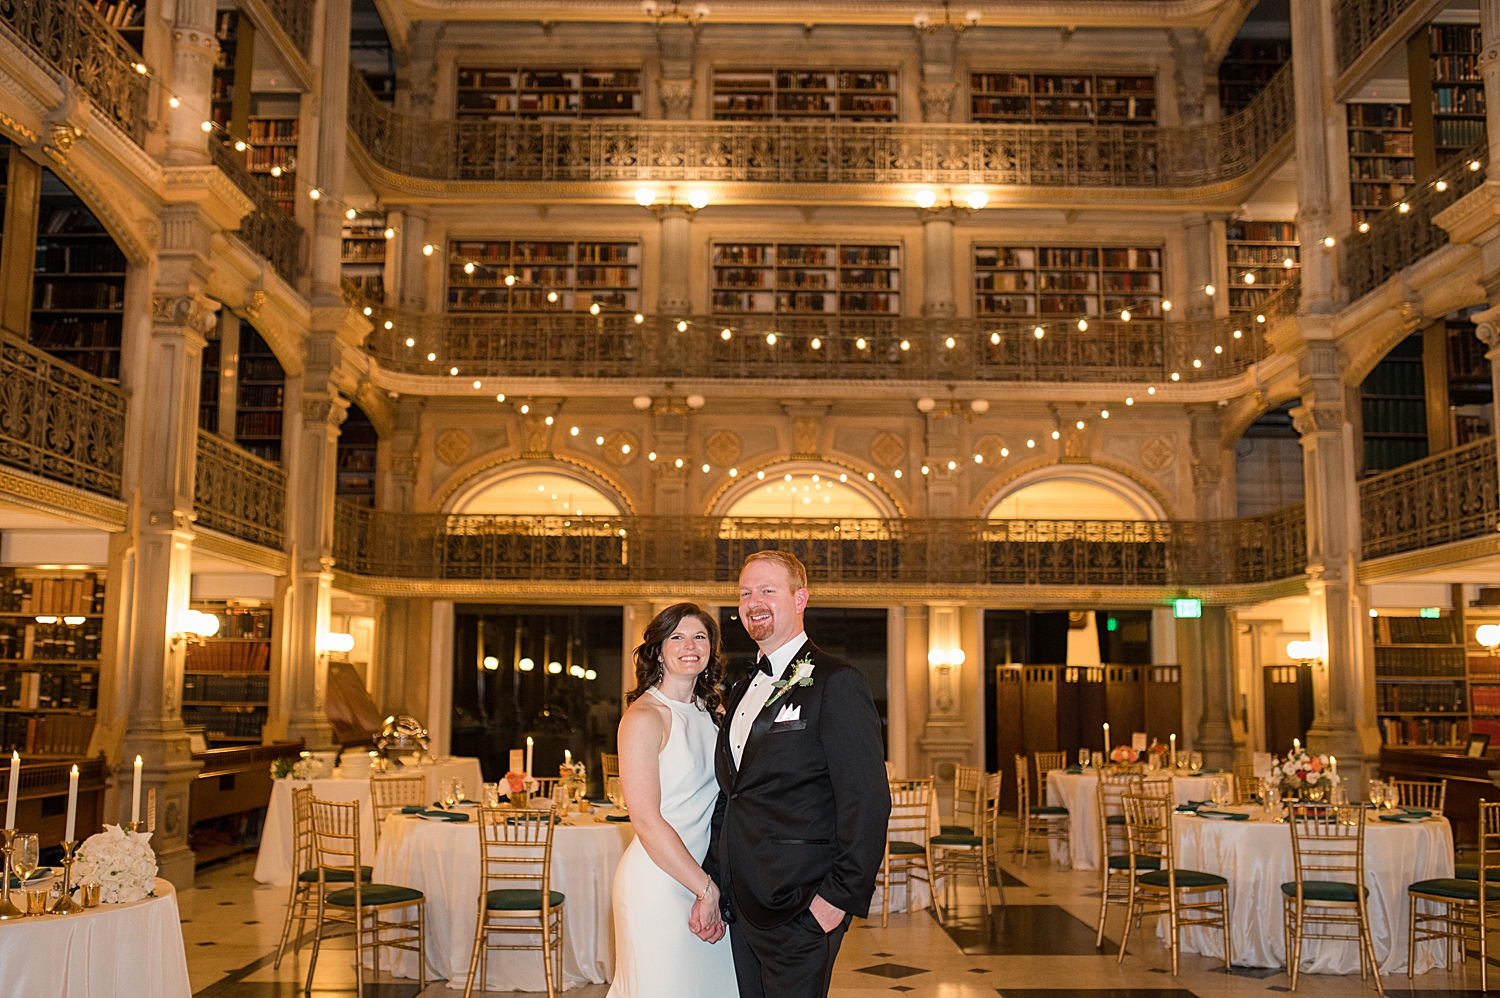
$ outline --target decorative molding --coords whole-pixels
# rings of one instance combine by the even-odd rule
[[[718,430],[709,435],[704,444],[704,455],[712,465],[725,467],[734,465],[743,454],[743,444],[739,435],[727,430]]]
[[[465,430],[451,428],[441,432],[435,440],[434,453],[442,461],[452,467],[461,467],[472,455],[473,440]]]
[[[639,441],[633,434],[624,430],[616,430],[606,435],[602,451],[605,461],[617,467],[628,466],[636,460],[640,450]]]
[[[881,431],[871,440],[868,450],[869,456],[874,465],[888,471],[897,468],[906,458],[909,452],[908,444],[903,437],[890,431]]]
[[[622,482],[601,464],[578,456],[553,454],[540,458],[514,453],[492,452],[473,461],[467,466],[455,470],[433,495],[431,509],[446,511],[458,493],[470,491],[484,482],[481,478],[487,472],[513,464],[523,464],[540,471],[557,471],[556,465],[566,465],[598,480],[588,483],[618,502],[625,515],[636,515],[637,504]]]
[[[196,529],[193,544],[194,549],[210,553],[250,568],[264,570],[273,575],[282,576],[289,574],[290,568],[289,555],[285,552],[246,541],[201,526]]]
[[[110,532],[124,531],[127,523],[128,507],[123,503],[6,469],[0,467],[0,495],[4,501]]]
[[[685,118],[690,114],[695,92],[695,81],[691,79],[674,80],[657,79],[658,98],[664,114],[668,119]]]
[[[919,85],[919,98],[923,121],[931,123],[946,123],[951,119],[952,105],[958,88],[956,83],[924,83]]]

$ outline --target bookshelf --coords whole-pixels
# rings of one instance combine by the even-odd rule
[[[1257,310],[1265,300],[1287,285],[1295,282],[1300,268],[1299,247],[1295,221],[1238,221],[1226,225],[1226,243],[1228,267],[1228,299],[1230,312],[1247,312]],[[1247,276],[1253,279],[1253,283],[1246,283]]]
[[[219,429],[219,406],[222,377],[220,367],[223,354],[220,326],[217,322],[214,328],[208,332],[201,360],[198,419],[198,428],[211,433],[217,433]]]
[[[47,739],[46,727],[65,723],[58,718],[71,718],[88,728],[97,710],[98,671],[102,640],[105,587],[102,573],[95,571],[55,572],[32,568],[0,568],[0,749],[37,753]]]
[[[1494,393],[1489,360],[1485,357],[1486,347],[1477,337],[1475,323],[1466,310],[1448,315],[1444,320],[1448,352],[1447,363],[1451,442],[1454,447],[1460,447],[1494,434],[1493,409]]]
[[[1218,76],[1221,114],[1229,115],[1247,106],[1291,56],[1290,39],[1245,39],[1237,38],[1230,46],[1220,64]]]
[[[974,314],[1040,318],[1059,317],[1112,316],[1127,308],[1137,318],[1161,317],[1161,250],[1157,248],[974,245]]]
[[[712,246],[713,311],[721,313],[828,314],[900,314],[901,248],[895,245],[775,243],[723,243]]]
[[[39,208],[30,335],[33,345],[102,379],[119,381],[123,300],[125,281],[125,258],[97,218],[57,176],[44,168]]]
[[[247,155],[247,170],[258,177],[288,214],[295,214],[297,193],[295,179],[297,165],[298,121],[297,117],[280,117],[251,115],[248,120],[250,149]]]
[[[1484,86],[1477,62],[1482,52],[1481,31],[1477,25],[1447,24],[1430,24],[1428,30],[1431,65],[1436,162],[1439,170],[1466,147],[1484,137],[1486,128]]]
[[[1093,74],[1060,75],[1053,73],[1017,72],[983,72],[970,75],[970,113],[972,122],[983,123],[1140,124],[1151,125],[1156,123],[1156,90],[1154,77]]]
[[[242,324],[236,411],[235,439],[237,444],[257,457],[280,464],[282,455],[282,430],[285,374],[280,363],[258,332],[247,324]]]
[[[228,131],[233,117],[233,108],[236,89],[236,45],[238,36],[239,18],[238,10],[218,11],[216,23],[216,34],[218,49],[212,76],[211,93],[211,117],[214,123]]]
[[[1374,368],[1361,385],[1361,406],[1363,427],[1364,473],[1368,474],[1391,469],[1425,457],[1428,451],[1425,386],[1422,356],[1422,334],[1416,333],[1402,341]]]
[[[337,474],[336,497],[358,505],[373,508],[375,501],[375,479],[378,436],[375,428],[367,416],[357,404],[351,404],[340,433],[337,448]]]
[[[713,70],[713,119],[739,121],[812,119],[875,122],[899,121],[899,75],[896,71],[879,69],[793,69],[759,68],[743,69],[726,68]]]
[[[1478,627],[1485,624],[1500,624],[1500,607],[1473,607],[1463,611],[1464,649],[1471,704],[1470,730],[1474,733],[1490,734],[1492,742],[1500,742],[1500,655],[1494,655],[1477,641],[1475,634]]]
[[[269,605],[254,600],[192,601],[191,608],[218,616],[220,623],[218,635],[187,647],[182,690],[183,721],[187,725],[203,727],[211,747],[259,742],[268,711],[270,662],[273,615]]]
[[[342,276],[355,284],[366,298],[378,302],[384,301],[384,274],[388,240],[384,235],[387,225],[385,213],[368,213],[358,212],[354,219],[346,219],[342,232],[341,268]]]
[[[1373,620],[1377,717],[1383,743],[1388,746],[1463,746],[1470,729],[1466,655],[1461,632],[1465,629],[1462,614],[1444,610],[1437,617],[1382,615]]]
[[[1403,103],[1350,103],[1347,107],[1351,203],[1356,225],[1366,221],[1385,208],[1398,202],[1409,192],[1414,182],[1413,140],[1410,106]]]
[[[93,7],[110,26],[114,28],[139,56],[142,51],[146,0],[95,0]]]
[[[640,117],[643,107],[639,69],[543,69],[476,67],[460,67],[457,71],[455,118],[459,121],[617,117]]]
[[[632,313],[638,308],[640,248],[636,242],[501,240],[451,240],[448,249],[448,310],[459,312],[513,312],[520,313],[586,311],[595,303],[603,310]],[[516,278],[512,286],[505,283],[507,275]],[[473,263],[473,273],[466,272],[466,266]]]

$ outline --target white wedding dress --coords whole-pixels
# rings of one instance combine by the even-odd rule
[[[655,865],[637,837],[623,853],[612,887],[617,966],[608,998],[735,998],[738,992],[728,935],[715,944],[706,943],[690,932],[688,921],[696,896]],[[718,791],[713,762],[718,731],[708,713],[696,704],[677,703],[653,688],[647,691],[670,709],[673,720],[668,742],[658,755],[661,791],[661,816],[675,829],[689,853],[701,863],[709,848],[711,819]]]

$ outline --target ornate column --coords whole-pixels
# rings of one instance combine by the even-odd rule
[[[696,89],[693,74],[697,41],[697,26],[676,22],[668,23],[658,22],[657,37],[660,65],[660,76],[656,82],[658,98],[664,120],[689,120]]]
[[[398,279],[394,298],[388,288],[387,301],[405,308],[424,311],[427,303],[427,263],[435,259],[440,262],[445,259],[445,250],[436,246],[432,258],[424,255],[423,248],[426,243],[426,226],[430,212],[428,206],[404,205],[402,215],[403,221],[397,232],[396,240],[400,246]]]
[[[1204,754],[1206,765],[1226,769],[1234,762],[1235,752],[1230,708],[1232,653],[1228,616],[1224,606],[1203,605],[1201,620],[1194,622],[1201,640],[1201,650],[1203,703],[1194,747]]]
[[[1227,270],[1224,242],[1225,219],[1223,215],[1211,215],[1199,212],[1185,215],[1182,222],[1186,233],[1187,281],[1187,309],[1185,317],[1190,320],[1202,320],[1228,314],[1228,298],[1225,288]],[[1211,296],[1206,289],[1211,286],[1215,289]]]
[[[209,162],[208,142],[219,140],[202,130],[203,122],[211,119],[212,74],[218,51],[215,29],[216,0],[177,0],[172,38],[171,89],[180,100],[179,107],[168,109],[166,163],[174,166],[201,165]]]
[[[1298,206],[1297,221],[1300,244],[1305,248],[1301,258],[1301,312],[1305,315],[1325,315],[1335,311],[1334,256],[1320,245],[1326,237],[1334,234],[1327,122],[1343,119],[1333,99],[1330,66],[1324,56],[1325,38],[1331,37],[1331,6],[1310,0],[1292,0],[1293,74],[1296,105],[1295,139],[1297,162]]]
[[[1167,34],[1174,61],[1174,81],[1177,100],[1179,126],[1189,126],[1202,123],[1205,119],[1205,101],[1207,94],[1207,46],[1202,32],[1194,28],[1169,29]]]
[[[689,277],[691,265],[691,247],[690,240],[692,208],[681,205],[668,205],[653,209],[660,221],[660,260],[657,310],[660,315],[671,317],[692,315],[692,307]]]
[[[406,67],[405,112],[422,119],[432,118],[435,104],[437,64],[436,51],[445,31],[446,21],[420,20],[412,24],[409,39],[410,57]],[[398,108],[404,92],[398,89]]]
[[[319,68],[317,149],[312,177],[298,176],[322,190],[323,196],[315,204],[313,231],[311,280],[312,302],[315,308],[338,306],[342,301],[341,278],[342,231],[345,220],[341,201],[344,191],[347,133],[346,127],[351,16],[351,0],[321,0],[325,18],[321,59],[313,61]]]
[[[918,31],[917,35],[920,51],[922,77],[918,95],[921,105],[922,121],[932,123],[947,123],[951,120],[954,100],[958,87],[955,77],[955,59],[958,34],[949,27],[934,31]]]
[[[965,668],[975,668],[978,664],[969,664],[961,632],[961,608],[957,606],[929,604],[927,608],[926,691],[926,721],[923,733],[918,742],[923,761],[921,772],[936,775],[940,782],[951,782],[954,765],[967,763],[973,753],[975,742],[966,716],[963,677]]]
[[[920,215],[923,226],[923,293],[922,316],[932,318],[950,318],[956,315],[956,304],[954,270],[954,223],[958,209],[951,207],[934,210],[921,210]]]

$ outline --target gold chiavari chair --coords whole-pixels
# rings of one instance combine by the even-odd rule
[[[1001,773],[985,774],[981,771],[981,786],[979,792],[979,809],[974,818],[974,834],[943,832],[929,841],[934,877],[944,880],[944,907],[951,897],[957,899],[957,876],[975,876],[981,893],[987,915],[992,911],[988,889],[992,865],[999,872],[995,855],[1002,777]],[[1005,895],[1001,884],[1001,902],[1003,906]]]
[[[1021,852],[1021,866],[1025,866],[1029,858],[1031,837],[1035,833],[1050,845],[1051,840],[1068,841],[1070,834],[1070,815],[1065,807],[1031,803],[1030,786],[1027,761],[1024,755],[1015,755],[1015,764],[1017,779],[1017,836],[1011,853]],[[1037,831],[1033,832],[1033,825],[1037,825]]]
[[[1490,803],[1481,798],[1479,805],[1479,863],[1461,872],[1457,878],[1442,878],[1420,881],[1409,885],[1409,923],[1408,978],[1413,977],[1417,942],[1442,939],[1445,945],[1445,963],[1451,968],[1455,943],[1460,960],[1466,961],[1468,940],[1474,939],[1478,945],[1481,991],[1487,991],[1488,934],[1491,920],[1500,915],[1500,802]],[[1419,912],[1419,901],[1427,903],[1428,911]]]
[[[1384,994],[1369,926],[1364,866],[1365,807],[1293,804],[1288,820],[1292,839],[1295,881],[1281,884],[1285,941],[1291,990],[1296,991],[1303,939],[1355,941],[1359,949],[1362,981],[1368,970],[1373,971],[1377,992]],[[1324,931],[1308,932],[1310,926]]]
[[[1396,779],[1389,782],[1397,788],[1399,805],[1428,809],[1438,814],[1443,813],[1446,797],[1447,779],[1433,780],[1404,780]]]
[[[373,810],[375,841],[378,847],[385,817],[408,806],[423,806],[428,803],[425,799],[427,779],[423,776],[371,776],[370,781],[371,798]]]
[[[1243,776],[1236,772],[1233,778],[1234,803],[1243,805],[1251,803],[1251,798],[1260,794],[1261,790],[1261,779],[1253,775]]]
[[[1129,846],[1122,799],[1126,792],[1140,792],[1141,777],[1131,774],[1101,774],[1096,787],[1096,802],[1100,831],[1099,863],[1101,902],[1096,937],[1096,949],[1102,946],[1109,905],[1125,906],[1129,900],[1130,868]],[[1153,864],[1144,869],[1157,869]]]
[[[543,778],[534,778],[537,787],[532,793],[532,799],[550,801],[560,778],[556,777],[547,777]]]
[[[882,888],[881,927],[888,926],[891,890],[899,882],[907,887],[907,909],[911,911],[913,879],[926,880],[932,895],[934,910],[941,923],[943,914],[936,895],[929,838],[934,779],[924,778],[890,782],[891,808],[882,865],[877,875],[877,882]]]
[[[1126,921],[1116,962],[1123,962],[1130,935],[1146,915],[1169,915],[1169,940],[1173,976],[1178,974],[1180,935],[1182,927],[1220,928],[1223,935],[1225,969],[1231,966],[1231,954],[1228,922],[1229,884],[1223,876],[1175,867],[1171,821],[1173,806],[1168,798],[1126,793],[1122,798],[1129,844],[1130,882]]]
[[[619,773],[619,757],[617,753],[601,753],[601,766],[602,776],[605,780],[612,776],[618,777]]]
[[[955,766],[950,824],[941,825],[941,834],[974,835],[976,829],[982,825],[979,816],[985,774],[982,768],[959,764]]]
[[[374,972],[378,978],[382,947],[414,951],[418,954],[419,988],[425,988],[424,893],[409,887],[364,882],[354,871],[368,869],[360,865],[360,837],[359,802],[334,802],[310,798],[313,856],[317,874],[317,919],[306,988],[310,992],[326,923],[345,923],[354,926],[356,994],[363,994],[363,951],[368,947],[374,950]],[[352,886],[329,891],[327,885],[351,882]],[[413,907],[415,915],[402,914]],[[382,914],[394,915],[389,919],[381,919]]]
[[[293,920],[298,922],[296,935],[291,937],[295,954],[300,952],[301,937],[307,920],[316,918],[316,892],[319,886],[319,873],[314,863],[310,803],[313,792],[311,786],[292,789],[293,835],[293,869],[298,871],[291,884],[288,905],[274,968],[279,968]],[[327,876],[327,883],[352,884],[352,877],[341,871],[332,871]],[[371,866],[361,866],[361,879],[367,883],[371,877]]]
[[[464,997],[469,998],[477,981],[484,992],[489,950],[539,950],[542,955],[547,995],[551,998],[562,988],[563,918],[565,894],[551,889],[551,862],[554,826],[551,808],[519,809],[504,807],[479,809],[481,873],[476,930]],[[527,937],[515,943],[505,943],[506,935]],[[540,935],[540,943],[532,943],[529,938]],[[491,941],[498,933],[501,943]]]
[[[1037,798],[1039,804],[1045,803],[1047,798],[1047,773],[1053,770],[1065,769],[1068,765],[1066,752],[1049,752],[1037,751],[1033,755],[1036,774]]]

